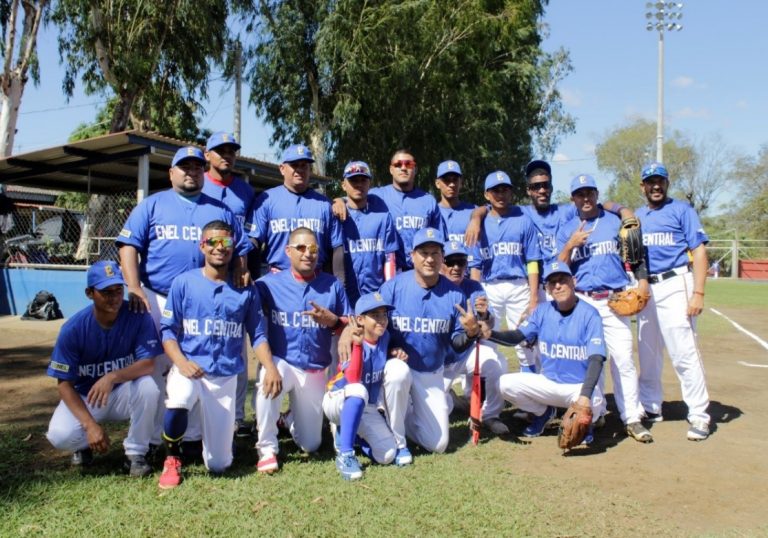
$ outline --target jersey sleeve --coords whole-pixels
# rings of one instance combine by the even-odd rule
[[[681,217],[681,223],[685,236],[687,244],[690,250],[696,249],[699,245],[708,243],[709,239],[703,228],[702,224],[699,217],[694,209],[686,204],[686,206]]]
[[[140,203],[132,210],[124,224],[116,240],[117,245],[130,245],[142,251],[149,241],[150,213],[149,206],[151,201],[148,199]]]
[[[224,208],[225,214],[227,215],[226,222],[232,226],[233,233],[233,237],[235,241],[235,254],[238,256],[245,256],[253,247],[253,246],[246,233],[244,233],[243,229],[234,213],[227,208]]]
[[[331,250],[344,245],[343,231],[341,222],[333,215],[330,202],[327,209],[328,213],[329,227],[329,237]]]
[[[444,238],[448,238],[448,233],[446,224],[444,220],[437,204],[433,198],[432,202],[432,206],[430,214],[430,219],[429,226],[433,227],[437,229],[442,233]]]
[[[79,349],[75,332],[71,327],[67,327],[67,329],[60,332],[55,344],[47,371],[47,375],[60,380],[69,381],[76,381],[78,378],[77,366],[79,362]]]
[[[266,321],[264,316],[259,292],[256,285],[252,285],[249,291],[251,297],[245,319],[245,329],[250,338],[251,345],[254,349],[259,346],[262,342],[267,342],[267,328]]]
[[[571,235],[571,221],[570,219],[566,221],[563,221],[561,225],[558,229],[556,237],[556,248],[558,253],[562,252]]]
[[[269,196],[267,190],[255,198],[247,221],[248,235],[263,244],[267,240],[268,222]]]
[[[139,314],[140,320],[138,324],[138,334],[137,332],[134,354],[136,360],[152,358],[163,353],[162,345],[159,340],[157,330],[150,314],[146,312],[143,314]]]
[[[389,254],[398,252],[399,247],[397,237],[397,232],[394,221],[389,213],[385,213],[384,230],[384,245],[385,253]]]
[[[604,339],[604,333],[602,321],[600,316],[595,310],[586,321],[586,334],[588,338],[587,345],[587,356],[598,355],[607,356],[606,347]]]
[[[549,305],[549,303],[545,303],[538,306],[531,315],[520,324],[518,328],[525,336],[528,341],[534,340],[538,335],[542,324],[544,311]]]
[[[542,256],[538,236],[535,225],[528,215],[524,213],[524,217],[526,222],[525,243],[525,262],[534,261],[542,260]]]
[[[343,287],[339,281],[335,279],[334,286],[336,295],[336,299],[335,303],[336,309],[334,312],[337,316],[346,316],[350,315],[352,310],[349,303],[346,293]]]
[[[165,306],[161,313],[160,324],[160,333],[162,341],[173,340],[177,340],[182,333],[181,326],[183,319],[182,307],[183,303],[183,283],[182,279],[177,277],[172,282]]]

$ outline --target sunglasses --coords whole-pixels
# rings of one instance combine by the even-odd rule
[[[459,258],[455,259],[446,259],[444,260],[444,264],[448,267],[460,266],[464,266],[467,265],[467,259]]]
[[[416,166],[416,161],[414,160],[399,160],[391,163],[391,166],[398,168],[414,169]]]
[[[228,249],[233,247],[234,244],[233,237],[224,236],[222,237],[214,237],[202,240],[201,242],[202,244],[212,248],[220,247]]]
[[[360,165],[352,165],[344,169],[344,176],[351,176],[360,174],[363,175],[370,175],[370,170],[368,167]]]
[[[291,244],[288,246],[292,248],[303,254],[307,252],[307,251],[311,254],[317,254],[319,249],[317,244]]]
[[[542,190],[540,189],[549,190],[552,188],[552,183],[551,181],[547,181],[545,182],[541,182],[533,183],[528,185],[528,190],[535,191]]]

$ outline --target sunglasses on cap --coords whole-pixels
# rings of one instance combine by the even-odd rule
[[[393,162],[392,161],[391,166],[398,168],[414,169],[416,166],[416,161],[414,160],[398,160]]]
[[[229,249],[233,247],[234,243],[233,238],[228,236],[222,236],[218,237],[214,237],[202,240],[201,243],[202,244],[212,248],[221,247]]]
[[[550,190],[552,187],[552,182],[550,181],[547,181],[543,182],[538,182],[529,184],[527,188],[532,191],[537,191],[542,189],[546,190]]]
[[[356,174],[370,175],[370,170],[367,166],[357,165],[352,165],[344,169],[344,176],[358,175]]]
[[[307,251],[311,254],[317,254],[318,250],[318,244],[291,244],[288,246],[292,248],[303,254],[307,252]]]

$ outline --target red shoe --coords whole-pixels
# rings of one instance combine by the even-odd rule
[[[275,454],[266,454],[260,458],[257,464],[257,471],[261,473],[268,474],[276,473],[279,469],[278,461]]]
[[[171,489],[177,487],[182,482],[183,478],[181,474],[181,470],[182,464],[180,458],[172,456],[168,456],[165,460],[163,470],[159,480],[159,489]]]

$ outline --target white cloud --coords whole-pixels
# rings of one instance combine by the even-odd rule
[[[671,85],[678,88],[685,88],[693,86],[695,82],[692,77],[684,76],[679,76],[672,80]]]
[[[552,157],[551,162],[555,163],[562,162],[566,162],[570,161],[570,157],[567,155],[563,153],[554,153],[556,154]]]
[[[708,108],[694,109],[690,107],[685,107],[676,111],[672,112],[672,116],[676,118],[683,119],[709,119],[711,116],[711,112]]]
[[[577,92],[572,91],[568,89],[560,89],[559,91],[562,101],[566,106],[576,108],[580,107],[582,104],[582,100],[580,96]]]

